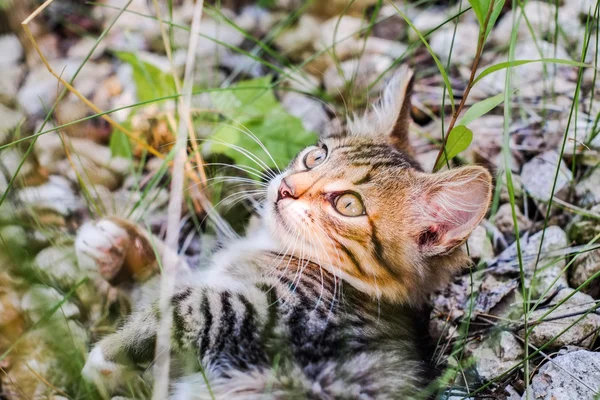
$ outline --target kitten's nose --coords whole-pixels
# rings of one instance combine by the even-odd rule
[[[278,196],[277,201],[287,198],[296,198],[293,189],[289,186],[285,180],[286,179],[282,179],[280,186],[278,190]]]

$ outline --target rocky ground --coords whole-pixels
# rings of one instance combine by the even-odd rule
[[[52,69],[98,108],[93,110],[52,76],[19,25],[38,3],[13,0],[0,2],[0,92],[0,398],[92,398],[98,395],[79,378],[89,344],[112,331],[131,306],[127,293],[154,272],[134,271],[124,275],[118,285],[111,285],[96,271],[78,263],[73,241],[78,228],[87,220],[113,214],[143,223],[159,237],[164,235],[169,187],[169,167],[165,160],[177,132],[175,92],[185,64],[193,3],[189,0],[158,2],[161,18],[174,21],[161,31],[153,1],[104,0],[96,3],[56,0],[29,24],[35,43]],[[508,121],[502,105],[468,124],[474,135],[470,147],[452,162],[485,164],[497,177],[492,211],[467,242],[474,265],[433,298],[430,332],[438,341],[434,360],[442,371],[442,398],[555,399],[595,399],[600,394],[600,249],[595,243],[600,233],[599,104],[596,70],[565,64],[531,63],[512,69]],[[194,175],[186,184],[193,188],[204,176],[247,175],[231,168],[223,172],[222,164],[257,167],[219,143],[227,138],[242,139],[221,123],[224,117],[245,121],[273,152],[278,163],[284,165],[288,157],[330,124],[342,123],[348,113],[364,110],[399,63],[411,64],[417,72],[411,132],[420,162],[430,171],[438,154],[442,134],[451,117],[450,101],[439,70],[414,29],[425,35],[432,51],[446,67],[457,105],[468,83],[476,56],[479,25],[467,1],[390,2],[331,0],[310,5],[294,0],[226,1],[205,4],[194,82],[193,119],[196,137],[213,141],[200,144],[198,152],[216,166],[203,165],[202,159],[191,156]],[[515,35],[514,59],[554,58],[596,64],[596,31],[593,18],[594,0],[530,1],[522,8],[525,17],[512,22],[522,14],[506,5],[486,44],[477,71],[508,60],[511,33]],[[206,220],[201,196],[226,206],[218,209],[237,230],[242,229],[249,207],[235,202],[237,188],[220,177],[204,191],[187,190],[180,248],[190,259],[199,259],[215,230]],[[465,109],[505,91],[505,71],[496,71],[475,84],[465,102]],[[225,88],[232,87],[261,90],[259,103]],[[142,382],[133,392],[143,397],[149,390]],[[512,185],[506,185],[506,164],[512,173]],[[110,110],[110,122],[96,114]],[[398,10],[411,21],[412,29]]]

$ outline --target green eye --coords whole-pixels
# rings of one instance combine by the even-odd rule
[[[359,196],[353,193],[346,193],[339,196],[335,199],[334,206],[337,211],[342,215],[352,217],[364,215],[365,213],[364,207],[361,200]]]
[[[327,152],[326,148],[319,147],[314,149],[307,153],[304,159],[304,163],[307,169],[311,169],[316,167],[324,162],[327,156]]]

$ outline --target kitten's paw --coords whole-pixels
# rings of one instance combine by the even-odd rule
[[[110,282],[115,279],[123,267],[127,254],[130,243],[130,236],[126,229],[120,226],[115,221],[107,219],[102,219],[98,221],[90,222],[85,224],[79,229],[75,243],[75,247],[78,260],[80,267],[86,269],[94,269],[98,271],[103,278]]]
[[[125,376],[131,373],[127,367],[108,360],[105,357],[100,346],[99,345],[94,347],[90,353],[82,371],[82,376],[87,380],[95,384],[99,391],[106,397],[113,392],[123,383]]]

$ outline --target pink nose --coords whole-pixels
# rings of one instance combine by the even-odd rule
[[[296,198],[293,189],[286,183],[285,179],[283,179],[280,184],[280,186],[278,190],[278,196],[277,201],[287,198]]]

